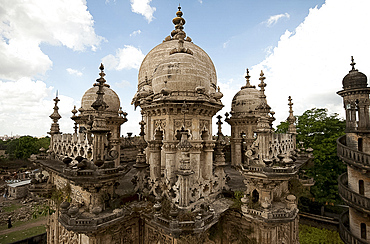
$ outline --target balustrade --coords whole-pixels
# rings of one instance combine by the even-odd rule
[[[339,194],[344,201],[349,205],[359,210],[360,211],[370,214],[370,199],[351,190],[348,186],[348,176],[346,172],[339,177],[338,182],[339,182],[338,187]]]

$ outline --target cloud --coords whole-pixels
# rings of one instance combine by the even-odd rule
[[[69,74],[78,76],[82,76],[83,74],[83,73],[77,70],[70,68],[68,68],[66,69]]]
[[[141,34],[141,30],[135,30],[137,31],[133,31],[130,35],[130,37],[135,36]]]
[[[53,112],[54,103],[52,100],[53,95],[52,93],[53,87],[47,87],[43,81],[37,80],[35,81],[28,78],[22,78],[16,81],[11,81],[5,82],[0,80],[0,135],[8,134],[33,135],[46,135],[47,130],[49,132],[52,121],[47,119],[49,115]],[[73,123],[69,118],[74,104],[79,104],[69,97],[61,95],[59,95],[60,101],[58,105],[59,109],[59,112],[64,119],[60,119],[60,127],[62,131],[72,131]]]
[[[223,48],[227,48],[230,42],[230,40],[227,40],[227,41],[223,43]]]
[[[131,8],[132,12],[143,15],[147,20],[149,24],[153,19],[153,15],[156,10],[156,8],[149,5],[151,1],[152,0],[131,0]]]
[[[281,14],[270,16],[269,19],[263,22],[267,27],[270,27],[276,24],[280,19],[285,18],[289,19],[290,17],[291,16],[287,13],[283,14]]]
[[[120,81],[122,82],[117,82],[116,81],[115,86],[119,88],[123,88],[132,87],[132,86],[130,82],[125,80]]]
[[[115,56],[111,54],[106,56],[102,59],[102,61],[108,70],[115,69],[115,70],[130,69],[139,69],[141,63],[145,56],[140,49],[133,47],[135,46],[128,45],[124,45],[124,48],[119,48],[116,52]]]
[[[31,77],[37,74],[43,74],[52,67],[52,62],[49,58],[40,48],[40,44],[45,43],[52,45],[63,45],[75,51],[84,51],[87,47],[94,51],[100,44],[104,38],[96,35],[93,27],[94,23],[93,19],[86,6],[86,0],[33,1],[32,3],[26,3],[21,0],[6,0],[0,2],[0,56],[2,57],[0,61],[0,76],[4,79],[16,81],[23,77]]]
[[[349,5],[347,0],[328,0],[320,7],[311,8],[305,20],[293,32],[287,31],[281,36],[277,46],[273,48],[272,53],[264,60],[251,68],[251,83],[257,86],[260,70],[264,71],[267,85],[266,92],[268,102],[276,114],[277,121],[275,125],[288,117],[288,95],[293,97],[295,114],[300,115],[306,110],[315,107],[327,107],[331,113],[335,112],[343,116],[344,112],[341,98],[335,93],[342,89],[342,79],[350,69],[350,58],[352,54],[357,64],[356,68],[368,75],[370,74],[370,50],[366,41],[368,34],[365,30],[370,28],[370,20],[367,16],[367,11],[370,7],[370,2],[366,0],[355,0]]]

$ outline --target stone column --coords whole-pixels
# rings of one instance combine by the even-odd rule
[[[174,180],[175,176],[174,170],[175,171],[176,170],[176,166],[177,162],[176,155],[177,151],[176,147],[177,143],[176,141],[164,141],[163,144],[163,149],[165,152],[165,169],[164,173],[165,177],[166,178],[171,182]]]
[[[202,161],[202,166],[201,170],[202,176],[204,180],[209,180],[212,175],[213,165],[213,157],[214,145],[215,145],[213,140],[208,140],[203,142],[203,150],[205,155],[205,159],[203,163]]]
[[[155,181],[161,177],[161,149],[162,143],[161,141],[151,140],[153,141],[149,141],[149,156],[150,174],[150,178]]]

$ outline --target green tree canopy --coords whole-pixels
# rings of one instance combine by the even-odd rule
[[[31,154],[38,154],[41,147],[48,149],[50,142],[50,137],[38,138],[30,136],[22,136],[21,138],[6,141],[7,152],[11,157],[19,159],[25,159],[29,158]]]
[[[307,175],[314,178],[316,182],[311,191],[316,200],[323,202],[339,202],[340,200],[338,193],[338,184],[337,179],[339,175],[345,172],[346,167],[339,159],[336,155],[336,139],[344,134],[345,127],[345,123],[342,119],[338,118],[338,114],[333,114],[329,115],[326,109],[318,108],[314,108],[304,112],[303,115],[297,116],[296,128],[297,126],[297,143],[301,142],[303,147],[308,148],[310,147],[314,149],[313,153],[314,157],[314,166],[307,170]],[[288,128],[288,122],[282,122],[277,128],[276,132],[281,133],[285,133]]]

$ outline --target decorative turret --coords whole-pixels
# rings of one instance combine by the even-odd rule
[[[342,97],[346,114],[346,132],[370,132],[369,109],[370,102],[369,99],[370,89],[367,85],[367,76],[355,69],[355,63],[352,55],[351,60],[351,64],[352,68],[349,72],[343,79],[343,90],[336,93]]]
[[[288,131],[287,131],[288,133],[293,135],[294,145],[296,144],[296,133],[297,135],[295,123],[296,119],[294,115],[293,116],[293,112],[292,105],[293,105],[292,100],[290,95],[288,98],[289,104],[288,102],[289,108],[289,115],[287,119],[287,120],[289,124]]]
[[[49,134],[52,136],[55,134],[60,134],[60,131],[58,121],[61,117],[58,111],[59,109],[59,107],[57,105],[60,100],[58,97],[58,91],[56,94],[56,97],[53,99],[55,103],[54,106],[54,112],[49,116],[53,121]]]

